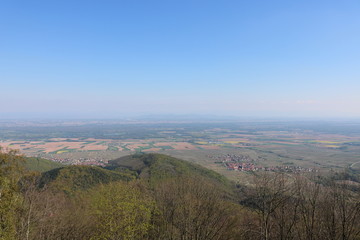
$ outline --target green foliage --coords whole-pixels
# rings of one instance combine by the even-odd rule
[[[201,166],[161,154],[138,154],[114,160],[108,168],[85,166],[70,166],[53,169],[44,173],[23,171],[23,158],[15,151],[4,152],[0,150],[0,240],[26,239],[31,240],[64,239],[83,239],[136,240],[144,239],[173,240],[182,239],[186,240],[257,239],[359,239],[360,213],[359,193],[346,186],[355,183],[357,173],[353,170],[333,175],[326,179],[315,178],[311,179],[304,175],[292,176],[285,174],[266,173],[254,175],[254,185],[243,189],[235,201],[228,196],[232,190],[230,182],[218,174]]]
[[[211,170],[205,168],[199,165],[165,155],[161,154],[150,153],[152,154],[137,154],[132,156],[128,156],[114,160],[109,162],[112,166],[118,166],[125,167],[138,172],[141,178],[149,178],[150,182],[155,184],[159,181],[163,179],[171,178],[180,176],[185,175],[197,176],[201,176],[211,181],[219,183],[227,188],[231,186],[231,182],[223,176]]]
[[[16,222],[15,213],[20,206],[22,197],[19,189],[18,182],[22,174],[22,168],[21,163],[23,160],[22,156],[19,155],[17,151],[11,150],[7,152],[3,152],[0,146],[0,239],[14,239],[16,232]]]
[[[94,189],[90,192],[91,200],[91,211],[90,213],[96,224],[96,230],[93,237],[90,239],[100,239],[119,240],[117,239],[129,240],[144,239],[151,227],[151,218],[154,207],[154,203],[152,199],[141,191],[136,185],[122,182],[114,182],[106,185],[102,185]]]
[[[184,176],[165,180],[158,184],[155,189],[155,194],[158,206],[161,213],[160,220],[161,224],[159,225],[160,229],[158,233],[159,239],[196,239],[200,240],[225,239],[236,239],[236,227],[238,220],[236,213],[239,209],[237,205],[225,200],[222,189],[217,185],[202,177],[196,176],[197,177]]]
[[[66,166],[68,167],[59,168],[43,173],[40,179],[39,187],[42,188],[46,186],[53,189],[57,191],[63,191],[66,193],[71,194],[78,190],[84,190],[92,187],[98,184],[103,183],[109,183],[109,182],[122,180],[125,181],[129,181],[136,178],[130,173],[115,171],[108,170],[100,167],[90,166]]]
[[[64,165],[53,161],[41,158],[31,157],[26,157],[25,160],[24,166],[27,170],[32,171],[44,172],[49,171],[56,168],[64,167]]]

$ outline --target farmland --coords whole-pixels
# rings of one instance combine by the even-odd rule
[[[0,146],[4,148],[18,149],[27,156],[40,157],[68,164],[79,164],[102,165],[113,159],[134,153],[147,153],[152,152],[163,153],[195,162],[235,179],[248,174],[230,170],[224,163],[228,160],[228,156],[234,156],[234,164],[241,165],[251,164],[268,169],[316,169],[316,171],[324,171],[341,169],[353,165],[354,169],[360,165],[355,163],[360,161],[360,124],[352,122],[205,122],[201,123],[191,122],[173,122],[161,123],[155,122],[127,123],[82,121],[75,123],[26,123],[0,123]]]

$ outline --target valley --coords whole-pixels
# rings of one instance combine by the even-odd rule
[[[162,153],[197,163],[216,171],[234,180],[245,180],[248,173],[254,171],[278,171],[301,172],[340,170],[348,167],[359,168],[360,150],[360,124],[351,122],[233,122],[170,122],[166,123],[150,122],[91,122],[87,121],[71,122],[64,121],[60,123],[34,123],[6,125],[5,123],[0,124],[0,144],[2,148],[18,149],[26,156],[43,158],[64,164],[95,165],[103,166],[113,159],[135,153]]]

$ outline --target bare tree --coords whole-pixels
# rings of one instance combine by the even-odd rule
[[[231,211],[236,211],[236,207],[222,199],[222,194],[217,187],[201,178],[181,177],[161,183],[156,189],[156,197],[163,221],[163,226],[159,233],[161,239],[181,239],[186,240],[191,239],[202,240],[232,239],[235,235],[229,234],[235,227],[235,217]]]
[[[291,230],[294,224],[294,220],[289,218],[289,214],[295,214],[288,212],[291,210],[296,212],[297,206],[294,210],[287,202],[291,200],[290,189],[290,183],[287,176],[281,173],[261,173],[263,174],[256,175],[254,179],[254,188],[247,193],[247,204],[254,209],[257,216],[258,224],[258,229],[253,233],[257,238],[266,240],[271,239],[288,239],[292,232]]]
[[[298,239],[311,240],[320,239],[321,233],[321,222],[319,219],[320,206],[321,202],[322,189],[321,185],[314,182],[304,177],[300,176],[296,178],[295,185],[295,196],[299,201],[299,222],[296,227],[297,227],[297,233]]]
[[[360,234],[360,197],[358,192],[349,191],[349,186],[345,183],[347,182],[337,183],[333,180],[328,187],[326,187],[324,195],[324,200],[321,205],[321,212],[322,222],[324,227],[322,235],[324,239],[335,240],[345,240],[356,239]]]

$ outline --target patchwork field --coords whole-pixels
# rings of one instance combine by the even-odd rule
[[[72,126],[49,126],[5,127],[0,125],[0,147],[5,148],[18,149],[27,156],[41,157],[64,163],[75,164],[96,164],[101,165],[114,158],[138,152],[159,152],[196,162],[229,176],[236,177],[248,174],[227,170],[224,163],[228,161],[226,156],[233,156],[234,163],[239,164],[245,161],[254,166],[277,167],[288,166],[292,168],[328,170],[347,167],[360,168],[360,136],[360,124],[356,125],[325,123],[273,123],[215,123],[199,124],[195,123],[157,124],[125,124],[109,125],[105,124],[97,125],[77,124],[76,128]]]

